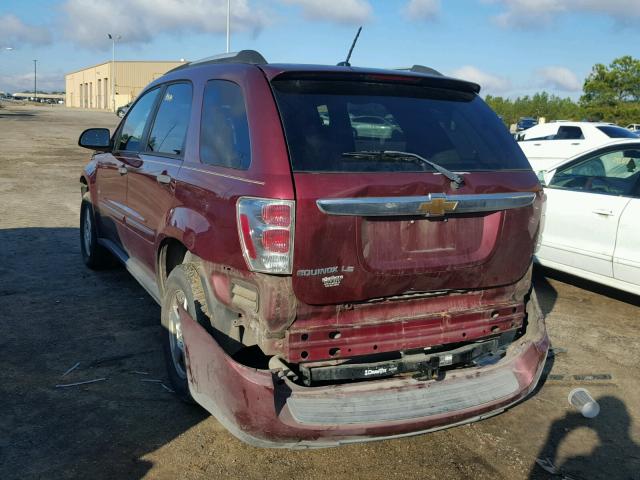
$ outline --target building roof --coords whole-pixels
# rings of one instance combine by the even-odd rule
[[[115,64],[127,64],[131,63],[138,64],[152,63],[179,64],[189,63],[183,60],[143,60],[139,61],[123,60],[116,60]],[[66,76],[86,70],[98,67],[104,65],[108,65],[112,63],[112,61],[108,60],[107,61],[75,70],[70,72],[65,73],[65,77]]]

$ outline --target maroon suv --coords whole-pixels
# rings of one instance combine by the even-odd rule
[[[81,243],[84,262],[95,269],[116,256],[160,305],[168,374],[178,394],[205,407],[236,436],[255,445],[289,447],[324,446],[414,434],[474,421],[499,413],[528,395],[536,386],[547,354],[548,337],[531,285],[531,262],[539,230],[543,192],[523,153],[479,95],[479,85],[416,68],[402,71],[323,66],[268,64],[257,52],[247,51],[183,65],[153,82],[138,97],[112,136],[107,129],[90,129],[81,134],[80,145],[97,151],[82,174]]]

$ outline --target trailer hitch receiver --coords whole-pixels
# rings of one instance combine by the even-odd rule
[[[440,357],[436,356],[431,358],[426,362],[421,363],[417,365],[417,372],[413,376],[414,379],[421,381],[440,380],[445,377],[443,372],[441,376],[440,367]]]

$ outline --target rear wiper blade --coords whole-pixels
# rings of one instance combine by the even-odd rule
[[[362,150],[364,151],[350,152],[346,152],[342,153],[342,156],[356,159],[359,158],[368,158],[377,157],[394,161],[417,161],[428,165],[441,174],[453,182],[458,187],[464,184],[464,178],[440,165],[417,154],[410,152],[388,150],[372,151]]]

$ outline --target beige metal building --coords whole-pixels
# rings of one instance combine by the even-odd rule
[[[112,111],[134,99],[145,86],[168,71],[186,62],[183,61],[116,61],[103,63],[66,74],[65,78],[66,90],[66,106],[79,108],[108,110]],[[115,75],[111,76],[114,69]],[[115,82],[115,88],[111,87]]]

